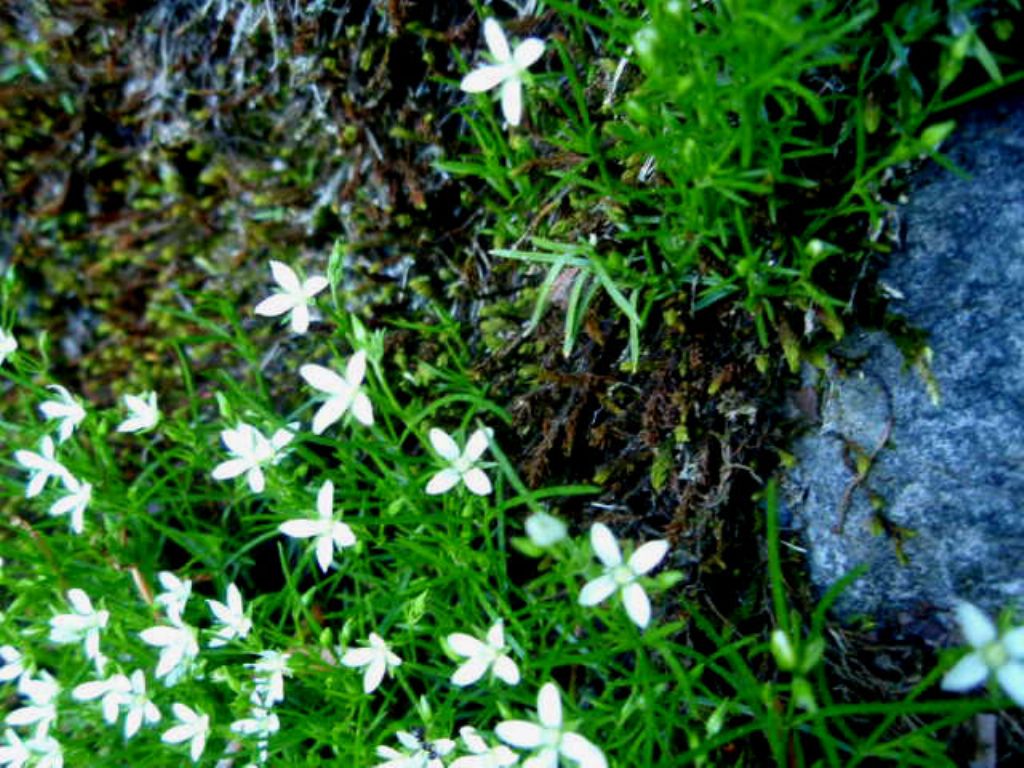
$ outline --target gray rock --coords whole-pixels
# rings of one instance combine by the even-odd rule
[[[831,369],[810,384],[819,388],[820,424],[794,446],[798,464],[783,484],[787,505],[805,536],[812,579],[823,590],[860,563],[868,567],[865,576],[844,592],[836,607],[841,618],[867,614],[887,623],[912,615],[938,614],[963,597],[993,612],[1009,604],[1024,606],[1024,164],[1024,99],[971,116],[957,133],[949,153],[970,179],[936,167],[924,172],[902,212],[906,228],[906,247],[894,256],[882,279],[905,297],[888,307],[915,328],[926,331],[940,401],[931,398],[927,381],[886,334],[862,332],[846,340],[835,352]],[[858,481],[857,459],[870,470]]]

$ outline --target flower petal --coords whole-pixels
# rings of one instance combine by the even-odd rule
[[[541,745],[544,735],[542,728],[536,724],[525,720],[511,720],[498,723],[495,727],[494,732],[497,737],[506,743],[521,749],[533,749]]]
[[[504,81],[510,73],[506,65],[484,65],[464,76],[460,84],[460,89],[469,93],[480,93],[492,89]]]
[[[458,667],[452,675],[450,679],[452,684],[463,688],[476,682],[484,675],[488,668],[488,664],[485,658],[478,656],[474,656]]]
[[[503,83],[501,91],[501,101],[502,111],[508,124],[512,126],[518,126],[522,118],[522,86],[521,81],[517,78],[509,78]]]
[[[973,648],[979,648],[994,641],[997,636],[997,630],[994,624],[985,613],[971,603],[963,601],[956,604],[954,611],[966,640]]]
[[[656,567],[663,559],[668,552],[669,544],[666,540],[654,540],[646,543],[638,548],[629,559],[628,564],[633,573],[639,575],[645,574]]]
[[[349,386],[344,378],[329,368],[315,364],[305,364],[300,367],[299,372],[301,377],[312,387],[320,391],[333,395],[348,392]]]
[[[988,674],[988,669],[979,652],[971,652],[961,659],[947,672],[942,681],[941,686],[942,690],[962,692],[974,688],[983,683]]]
[[[359,386],[362,382],[365,376],[366,366],[366,352],[363,350],[359,350],[351,356],[346,365],[346,369],[345,378],[349,386],[354,388]]]
[[[450,648],[457,654],[464,657],[471,657],[481,655],[486,649],[486,645],[476,638],[465,633],[452,633],[447,638],[447,642]]]
[[[511,57],[511,53],[507,38],[499,23],[493,18],[490,17],[484,20],[483,31],[485,41],[492,56],[499,62],[507,62]]]
[[[548,682],[543,685],[538,694],[538,716],[542,725],[550,729],[560,729],[562,722],[562,709],[559,690],[554,683]]]
[[[374,691],[379,686],[383,679],[386,671],[386,663],[381,659],[375,659],[372,663],[367,666],[363,678],[363,689],[364,693],[368,694]]]
[[[524,39],[520,44],[518,44],[513,53],[513,59],[516,65],[522,69],[526,69],[536,62],[542,55],[545,48],[545,44],[541,39],[534,37]]]
[[[462,477],[463,481],[468,489],[473,493],[479,496],[487,496],[492,492],[493,488],[490,479],[483,470],[477,467],[473,467],[466,472]]]
[[[325,573],[330,567],[333,561],[334,551],[333,542],[330,537],[324,536],[319,538],[316,544],[316,558],[321,571]]]
[[[595,523],[592,527],[590,536],[592,548],[595,554],[605,566],[610,568],[620,565],[622,561],[621,551],[614,535],[608,527],[602,523]]]
[[[428,437],[436,453],[447,461],[454,461],[461,455],[457,445],[449,434],[438,428],[431,428],[428,433]]]
[[[641,629],[646,628],[650,620],[651,614],[651,606],[647,594],[639,584],[633,583],[625,586],[622,592],[623,603],[630,619]]]
[[[289,295],[282,293],[275,293],[258,303],[253,310],[255,314],[266,317],[274,317],[282,315],[291,310],[295,304],[294,300]]]
[[[322,535],[323,530],[323,521],[319,520],[303,519],[285,521],[279,527],[279,531],[290,537],[297,538],[305,538]]]
[[[249,469],[251,462],[245,459],[231,459],[217,465],[212,472],[212,478],[218,480],[230,479],[242,474]]]
[[[517,685],[520,680],[520,675],[518,667],[514,661],[507,655],[502,655],[497,658],[493,665],[493,671],[494,675],[507,684],[513,686]]]
[[[609,575],[605,574],[594,579],[586,583],[580,593],[578,600],[579,604],[583,606],[593,606],[602,602],[617,590],[617,585],[614,579]]]
[[[579,734],[570,732],[562,735],[559,747],[560,751],[564,756],[577,763],[580,768],[607,768],[607,761],[602,751],[594,744]]]
[[[308,278],[302,285],[302,292],[309,300],[324,290],[329,284],[325,276],[316,275]]]
[[[363,391],[357,391],[354,396],[351,403],[351,412],[358,421],[365,426],[373,426],[374,420],[371,401]]]
[[[270,266],[274,279],[287,293],[297,293],[302,289],[298,278],[295,272],[287,265],[282,262],[275,260],[270,260]]]
[[[996,670],[996,678],[1006,694],[1019,706],[1024,707],[1024,665],[1016,662],[1010,662],[1005,664]]]
[[[310,315],[308,307],[305,303],[300,303],[293,308],[291,316],[291,327],[293,332],[297,334],[304,334],[308,329],[310,319]]]
[[[314,434],[319,435],[339,420],[347,409],[349,403],[347,398],[337,397],[332,397],[323,404],[318,410],[314,417],[312,424],[312,429]]]
[[[487,430],[483,429],[477,429],[472,433],[467,442],[463,457],[469,462],[474,462],[487,450],[489,443],[489,438]]]
[[[365,666],[371,663],[376,657],[378,653],[376,649],[367,647],[349,649],[342,657],[341,662],[344,666],[352,668]]]
[[[460,476],[458,472],[452,468],[447,468],[440,471],[433,476],[429,482],[425,490],[428,495],[437,495],[447,492],[459,482]]]
[[[1007,632],[1002,639],[1002,643],[1008,654],[1012,657],[1019,660],[1024,659],[1024,627],[1018,627]]]

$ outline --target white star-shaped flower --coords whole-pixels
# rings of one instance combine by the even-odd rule
[[[161,414],[157,405],[157,396],[155,392],[151,391],[139,395],[127,394],[123,397],[124,404],[129,413],[129,417],[117,427],[117,432],[132,433],[138,433],[150,430],[159,422]]]
[[[451,681],[455,686],[464,687],[475,683],[489,670],[493,670],[494,675],[509,685],[517,685],[520,679],[518,667],[511,657],[506,654],[503,621],[499,619],[488,631],[484,642],[468,634],[462,633],[451,633],[447,639],[448,646],[457,654],[468,659],[451,675]]]
[[[20,678],[17,692],[28,701],[27,705],[13,710],[6,715],[5,723],[14,727],[36,726],[35,738],[45,738],[50,726],[57,718],[56,701],[61,691],[60,686],[50,674],[44,671],[36,678],[25,675]]]
[[[169,571],[163,571],[158,574],[158,579],[164,591],[157,595],[155,599],[156,604],[163,607],[172,623],[179,624],[183,612],[190,597],[192,584],[191,580],[181,580],[173,573]]]
[[[59,644],[66,644],[82,642],[87,658],[93,661],[101,668],[105,659],[100,652],[100,631],[105,628],[109,620],[109,612],[105,610],[96,611],[88,595],[82,589],[74,588],[67,592],[66,597],[72,609],[72,613],[56,615],[50,621],[50,641]]]
[[[345,414],[350,411],[359,422],[366,426],[372,426],[374,420],[371,401],[362,390],[362,383],[365,376],[366,364],[366,352],[360,349],[348,360],[344,377],[321,365],[307,364],[300,367],[300,374],[310,386],[328,395],[328,399],[321,405],[314,417],[312,427],[314,434],[321,434]]]
[[[49,510],[49,515],[56,517],[67,515],[70,529],[74,534],[80,534],[84,529],[84,513],[91,500],[92,486],[87,482],[81,482],[69,474],[63,477],[63,482],[68,493],[53,503]]]
[[[579,603],[584,606],[593,606],[599,604],[617,591],[621,592],[624,606],[630,619],[643,630],[648,624],[652,613],[649,598],[637,579],[656,567],[666,555],[669,546],[667,541],[659,540],[648,542],[637,549],[627,562],[623,562],[622,553],[612,532],[603,523],[595,523],[591,530],[591,542],[594,552],[605,567],[604,573],[584,586],[579,596]]]
[[[163,679],[166,686],[174,685],[187,674],[200,651],[195,629],[179,621],[172,624],[149,627],[138,634],[146,644],[159,648],[160,653],[155,673],[157,679]]]
[[[495,734],[504,742],[518,749],[535,750],[536,754],[524,765],[539,768],[557,768],[560,756],[574,762],[581,768],[607,768],[607,761],[602,751],[586,738],[574,732],[562,730],[562,709],[559,690],[554,684],[549,682],[542,686],[538,694],[537,708],[539,723],[523,720],[512,720],[500,722],[495,728]]]
[[[281,524],[278,529],[286,535],[295,538],[315,538],[316,559],[321,570],[325,573],[333,562],[335,548],[340,549],[353,546],[357,541],[350,527],[334,518],[333,505],[334,486],[332,480],[326,480],[317,494],[317,517],[291,520]]]
[[[471,93],[478,93],[500,86],[500,95],[503,114],[509,125],[517,126],[521,123],[523,80],[528,68],[540,58],[545,48],[543,41],[535,37],[528,38],[519,43],[513,52],[500,25],[491,17],[484,21],[483,29],[485,40],[495,63],[481,66],[465,76],[459,85],[462,90]]]
[[[269,738],[280,730],[280,722],[277,714],[265,708],[255,707],[250,711],[250,717],[233,722],[230,726],[230,730],[244,736],[255,736],[258,753],[258,761],[260,765],[266,764],[269,754]]]
[[[398,731],[395,736],[405,750],[401,751],[388,746],[379,746],[376,751],[378,757],[384,758],[385,762],[377,764],[376,768],[444,768],[443,757],[450,753],[455,747],[455,741],[445,738],[428,741],[423,738],[421,734],[404,731]]]
[[[270,265],[274,279],[282,290],[261,301],[254,309],[255,313],[262,316],[275,317],[291,312],[290,322],[293,332],[300,334],[307,332],[310,320],[309,304],[315,296],[328,286],[328,280],[322,276],[313,276],[301,282],[295,272],[287,265],[279,261],[271,260]]]
[[[206,600],[207,604],[220,626],[208,644],[212,648],[220,647],[237,638],[243,639],[247,637],[252,628],[252,622],[245,613],[242,596],[236,585],[232,583],[227,587],[225,603],[214,600]]]
[[[459,757],[451,764],[450,768],[506,768],[518,762],[518,756],[505,745],[490,746],[472,726],[463,726],[459,732],[464,745],[471,755]]]
[[[130,678],[130,689],[124,696],[122,704],[126,713],[124,724],[124,739],[130,739],[137,733],[143,724],[155,724],[161,720],[161,714],[159,710],[147,696],[145,674],[140,670],[135,670]]]
[[[0,365],[2,365],[5,361],[18,347],[17,341],[13,335],[0,328]]]
[[[263,492],[265,485],[263,467],[276,464],[283,458],[282,450],[295,436],[290,430],[278,429],[269,440],[257,428],[241,422],[237,428],[221,431],[222,442],[234,457],[217,465],[212,472],[212,477],[217,480],[228,479],[245,474],[250,489],[255,493]]]
[[[980,686],[992,673],[1005,693],[1019,706],[1024,707],[1024,627],[1017,627],[1000,635],[996,626],[982,611],[972,604],[960,601],[955,608],[955,613],[965,639],[973,650],[957,662],[945,675],[941,684],[943,690],[962,692]]]
[[[369,633],[369,646],[347,650],[340,661],[344,666],[352,668],[365,668],[363,680],[363,689],[366,694],[373,692],[381,683],[385,675],[392,669],[401,665],[402,659],[390,650],[389,646],[377,633]]]
[[[7,728],[4,735],[5,742],[0,747],[0,766],[6,766],[10,768],[24,768],[32,756],[27,745],[14,730]],[[2,363],[2,354],[0,354],[0,363]]]
[[[290,654],[286,652],[268,650],[260,653],[259,661],[245,665],[255,672],[255,689],[251,700],[259,706],[268,708],[284,700],[284,677],[293,675],[289,664]]]
[[[75,397],[63,386],[54,384],[47,387],[57,394],[57,398],[40,403],[39,410],[47,420],[59,420],[58,435],[58,442],[63,443],[71,436],[76,428],[86,418],[86,413],[79,400]]]
[[[196,711],[181,703],[175,702],[172,706],[172,712],[180,724],[166,730],[160,739],[166,744],[178,744],[186,741],[190,742],[190,755],[193,762],[197,762],[205,749],[206,742],[210,729],[210,719],[208,715]]]
[[[472,493],[482,496],[490,494],[492,490],[491,481],[484,471],[474,465],[489,445],[488,430],[478,429],[472,434],[461,452],[455,442],[449,434],[438,428],[431,428],[428,434],[431,444],[438,455],[449,462],[449,466],[436,473],[429,482],[426,488],[426,493],[433,495],[445,493],[454,487],[461,481]]]
[[[95,680],[80,684],[73,689],[71,695],[75,701],[92,701],[100,698],[103,718],[110,725],[114,724],[118,718],[122,704],[126,701],[132,690],[132,684],[128,677],[121,673],[117,673],[105,679]]]
[[[42,438],[40,445],[40,451],[37,453],[26,450],[17,450],[14,455],[16,461],[23,467],[29,471],[29,479],[26,485],[26,498],[33,498],[41,492],[51,477],[63,480],[69,476],[69,471],[55,458],[55,446],[51,437],[47,435]]]

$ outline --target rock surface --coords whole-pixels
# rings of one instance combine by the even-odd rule
[[[862,332],[845,341],[834,353],[830,372],[819,377],[820,423],[793,448],[799,464],[784,484],[787,507],[803,530],[813,580],[823,590],[860,563],[868,567],[864,576],[844,592],[835,609],[844,618],[867,614],[887,623],[940,615],[958,598],[968,599],[993,612],[1011,604],[1024,605],[1024,98],[982,111],[963,122],[947,153],[971,178],[933,167],[923,173],[902,213],[907,231],[904,249],[893,256],[882,280],[905,297],[891,302],[888,310],[926,333],[939,400],[936,404],[925,379],[887,334]]]

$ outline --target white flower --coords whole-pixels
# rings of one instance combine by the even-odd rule
[[[16,340],[13,335],[0,328],[0,366],[4,363],[8,356],[18,349],[18,345]]]
[[[122,401],[129,412],[129,417],[117,427],[117,432],[137,433],[150,430],[158,423],[161,415],[157,405],[157,396],[155,392],[151,391],[139,395],[125,394]]]
[[[321,570],[326,573],[332,562],[335,548],[340,549],[353,546],[357,541],[349,525],[335,519],[333,511],[333,502],[334,486],[332,480],[326,480],[317,494],[317,505],[318,517],[291,520],[281,524],[278,529],[286,535],[295,538],[315,538],[315,545],[317,561]]]
[[[172,623],[179,624],[184,610],[191,593],[192,580],[181,580],[173,573],[169,571],[163,571],[158,574],[158,580],[165,590],[156,596],[155,603],[163,607]]]
[[[221,624],[214,638],[208,643],[209,647],[220,647],[237,638],[243,639],[247,637],[252,628],[252,622],[245,614],[242,597],[236,585],[233,583],[228,586],[226,593],[226,604],[212,599],[206,601],[217,622]]]
[[[80,402],[65,388],[60,385],[48,385],[50,389],[57,393],[58,399],[48,400],[40,404],[39,409],[45,418],[49,420],[56,419],[60,420],[58,431],[58,442],[62,443],[68,439],[77,427],[86,418],[86,413]]]
[[[352,668],[365,667],[363,682],[363,689],[365,693],[370,693],[378,687],[386,674],[391,669],[401,665],[402,659],[391,651],[387,643],[377,633],[369,633],[369,646],[348,650],[340,660],[343,665]]]
[[[216,466],[211,474],[213,478],[219,480],[228,479],[245,474],[250,488],[254,493],[261,493],[265,486],[265,478],[262,470],[263,466],[277,464],[283,457],[282,450],[295,436],[290,430],[278,429],[269,440],[257,428],[242,422],[237,428],[222,430],[221,435],[222,441],[234,457]]]
[[[130,678],[131,686],[130,692],[126,695],[124,703],[126,714],[124,725],[124,735],[127,740],[135,735],[143,724],[155,724],[161,720],[161,714],[159,710],[147,696],[145,675],[142,670],[135,670]]]
[[[469,756],[458,757],[449,768],[506,768],[518,762],[518,756],[505,745],[490,746],[478,733],[472,726],[463,726],[459,732],[462,740],[467,750],[473,754]]]
[[[522,113],[522,94],[523,78],[528,68],[540,58],[544,50],[544,42],[536,37],[528,38],[519,43],[513,52],[500,25],[491,17],[484,21],[483,29],[485,40],[495,63],[481,66],[464,77],[460,85],[461,90],[471,93],[477,93],[501,86],[501,105],[506,121],[514,127],[520,124]]]
[[[434,495],[446,492],[462,481],[473,494],[484,496],[492,492],[492,484],[487,475],[475,464],[488,446],[489,439],[488,430],[478,429],[472,434],[461,452],[451,436],[439,428],[431,428],[428,436],[435,451],[444,459],[449,462],[449,466],[436,473],[429,482],[426,488],[426,493]]]
[[[599,604],[615,592],[620,590],[626,611],[631,620],[641,628],[645,628],[650,621],[651,609],[649,598],[637,579],[657,566],[668,552],[668,542],[663,540],[651,541],[638,548],[625,563],[613,533],[603,523],[595,523],[591,530],[591,543],[595,554],[605,566],[604,573],[584,586],[579,596],[579,603],[584,606],[593,606]]]
[[[69,527],[74,534],[81,534],[84,528],[84,513],[91,500],[92,485],[87,482],[81,482],[68,473],[63,479],[64,486],[69,493],[53,503],[49,510],[49,515],[55,517],[68,515]]]
[[[405,731],[398,731],[395,735],[405,751],[400,751],[388,746],[379,746],[376,750],[378,757],[384,758],[385,762],[377,764],[376,768],[444,768],[443,757],[450,753],[455,747],[455,741],[446,738],[427,741],[422,736],[422,732],[412,733]]]
[[[479,680],[487,671],[492,669],[495,676],[510,685],[518,684],[520,677],[518,668],[514,661],[504,652],[506,648],[502,620],[498,620],[487,633],[485,643],[466,633],[453,633],[448,636],[447,641],[450,648],[457,654],[468,659],[451,675],[451,681],[455,686],[465,687]]]
[[[0,682],[4,683],[17,681],[27,673],[24,656],[19,650],[10,645],[2,645],[0,651]]]
[[[259,753],[259,764],[265,764],[269,755],[269,737],[279,731],[280,725],[278,716],[270,710],[258,707],[251,710],[250,717],[233,722],[230,727],[233,732],[246,736],[256,736]]]
[[[942,690],[955,691],[967,691],[982,684],[992,673],[1005,692],[1017,705],[1024,707],[1024,627],[1017,627],[1000,635],[994,623],[978,607],[966,602],[959,602],[954,609],[964,637],[973,650],[957,662],[945,675],[941,684]]]
[[[567,538],[568,528],[564,521],[545,512],[538,512],[529,516],[525,522],[525,528],[527,535],[532,543],[539,548],[548,548]]]
[[[161,738],[164,743],[171,744],[177,744],[186,741],[190,741],[190,754],[193,762],[197,762],[205,749],[206,742],[210,729],[210,717],[181,703],[173,703],[172,710],[174,715],[181,724],[168,728]]]
[[[524,765],[539,768],[557,768],[560,756],[568,759],[582,768],[607,768],[607,761],[602,751],[594,744],[579,734],[562,730],[562,709],[558,687],[549,682],[539,690],[537,707],[539,724],[523,720],[512,720],[500,722],[495,728],[495,734],[504,742],[519,749],[537,750],[537,754]]]
[[[26,488],[26,498],[36,497],[43,489],[50,478],[54,477],[62,480],[69,475],[68,471],[55,457],[55,447],[52,439],[49,435],[42,437],[40,452],[36,453],[26,450],[17,450],[14,455],[16,461],[29,471],[29,478]]]
[[[306,333],[310,318],[308,305],[315,296],[327,287],[328,281],[324,276],[313,276],[302,282],[291,268],[282,262],[271,260],[270,264],[273,276],[282,291],[274,294],[260,302],[254,309],[255,313],[262,316],[275,317],[291,312],[291,329],[298,334]]]
[[[86,682],[75,687],[72,691],[72,698],[78,701],[91,701],[97,699],[101,699],[101,709],[105,721],[109,724],[115,723],[119,715],[120,708],[128,699],[132,690],[132,684],[128,677],[123,674],[119,673],[106,679]]]
[[[284,678],[292,674],[289,664],[290,653],[268,650],[260,653],[260,661],[245,665],[256,672],[255,687],[252,698],[253,703],[268,708],[284,700]]]
[[[327,394],[328,398],[320,407],[314,417],[312,427],[314,434],[320,434],[337,421],[349,410],[360,423],[366,426],[372,426],[374,419],[370,400],[362,390],[362,383],[365,376],[366,364],[366,352],[359,349],[347,362],[344,377],[321,365],[309,364],[301,366],[299,370],[301,376],[312,387]]]
[[[5,734],[5,744],[0,747],[0,765],[9,768],[24,768],[35,758],[31,765],[35,768],[62,768],[63,764],[62,746],[54,738],[46,734],[35,733],[31,739],[23,742],[14,730],[8,729]]]
[[[46,734],[41,734],[37,731],[26,744],[36,759],[33,768],[63,768],[64,763],[62,749],[62,745],[54,738]]]
[[[9,725],[18,727],[36,725],[36,737],[44,739],[50,726],[57,718],[56,704],[61,688],[51,675],[44,671],[36,679],[24,674],[19,681],[18,691],[21,696],[28,700],[28,705],[14,710],[7,714],[5,722]]]
[[[5,743],[0,746],[0,766],[4,766],[7,768],[24,768],[27,764],[32,755],[28,748],[15,731],[9,728],[5,732]],[[2,362],[2,357],[0,357],[0,362]]]
[[[88,595],[81,589],[73,588],[67,592],[67,597],[72,609],[72,613],[56,615],[50,621],[50,641],[59,644],[83,642],[86,657],[96,663],[97,669],[101,671],[105,659],[99,651],[100,631],[107,626],[110,613],[106,610],[95,611]]]
[[[197,642],[195,629],[178,621],[171,625],[162,625],[149,628],[139,633],[143,641],[147,644],[161,649],[154,677],[164,678],[165,685],[171,686],[177,683],[189,670],[200,649]]]

